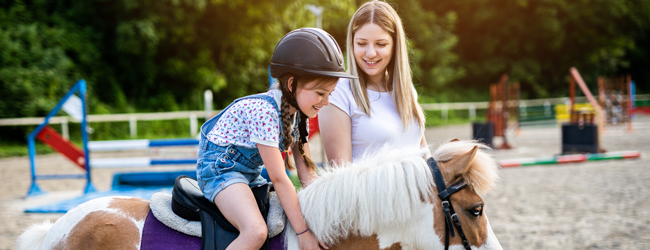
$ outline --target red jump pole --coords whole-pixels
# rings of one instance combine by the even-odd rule
[[[56,151],[57,151],[73,162],[75,164],[81,168],[86,170],[85,160],[83,151],[77,147],[69,141],[65,139],[55,130],[48,126],[45,126],[36,136],[37,140],[38,139]]]

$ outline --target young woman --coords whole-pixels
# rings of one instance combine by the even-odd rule
[[[359,79],[340,79],[330,101],[333,105],[322,109],[319,116],[321,133],[326,154],[330,164],[354,161],[366,152],[370,152],[386,144],[392,147],[407,147],[427,146],[424,134],[424,114],[417,100],[417,94],[412,83],[405,36],[401,21],[394,9],[386,2],[374,0],[366,3],[357,10],[349,23],[346,46],[347,52],[348,72]]]
[[[240,231],[240,235],[231,244],[227,249],[259,249],[265,241],[267,236],[266,224],[257,207],[251,188],[267,183],[261,175],[263,164],[266,168],[292,228],[297,232],[300,249],[319,249],[319,242],[309,230],[302,215],[295,189],[285,171],[285,167],[292,169],[288,156],[283,164],[281,153],[292,148],[300,180],[305,185],[315,177],[315,165],[310,159],[310,154],[307,142],[307,120],[316,116],[322,107],[329,105],[329,96],[334,90],[338,77],[355,77],[345,73],[341,51],[334,39],[322,29],[304,28],[290,32],[282,38],[276,47],[271,59],[271,75],[279,81],[278,88],[267,92],[237,99],[219,114],[202,125],[200,145],[197,166],[197,179],[205,197],[216,204],[226,218]]]

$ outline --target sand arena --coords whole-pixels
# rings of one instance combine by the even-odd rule
[[[642,155],[640,159],[630,160],[611,160],[555,165],[545,165],[504,169],[500,170],[501,181],[496,189],[485,196],[485,211],[496,235],[505,249],[650,249],[650,159],[650,117],[638,115],[634,124],[635,132],[627,133],[625,127],[608,127],[601,140],[602,146],[609,151],[639,150]],[[30,184],[29,160],[26,156],[0,159],[0,241],[0,249],[14,249],[14,243],[19,234],[30,225],[45,220],[55,220],[63,214],[31,214],[23,212],[23,208],[81,195],[85,180],[47,180],[39,181],[40,188],[50,193],[40,197],[24,198]],[[494,150],[496,160],[552,156],[561,152],[560,129],[556,127],[523,127],[519,136],[510,131],[509,142],[516,148],[509,150]],[[427,141],[435,147],[446,140],[454,138],[471,139],[471,125],[459,125],[430,128],[426,131]],[[37,166],[40,174],[65,173],[79,173],[80,170],[60,155],[37,155]],[[93,157],[133,157],[167,153],[168,157],[188,157],[196,153],[192,150],[185,149],[171,150],[154,152],[144,151],[93,154]],[[93,182],[98,190],[105,190],[110,187],[113,171],[135,171],[131,169],[97,169],[92,171]],[[320,141],[315,137],[311,142],[315,162],[320,160]],[[159,167],[155,169],[177,169],[180,167]],[[188,169],[193,167],[181,166]]]

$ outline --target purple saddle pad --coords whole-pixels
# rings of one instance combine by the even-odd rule
[[[188,235],[175,230],[168,227],[159,221],[153,214],[151,210],[150,210],[147,215],[142,235],[141,248],[143,250],[175,250],[179,249],[190,250],[196,249],[197,250],[201,249],[201,238],[199,237]],[[286,249],[284,238],[284,230],[282,233],[270,239],[269,246],[270,250],[282,250]]]
[[[201,238],[199,237],[188,235],[175,230],[168,227],[159,221],[153,214],[151,210],[150,210],[147,215],[142,235],[141,248],[139,249],[146,250],[185,249],[189,250],[194,249],[201,249]]]

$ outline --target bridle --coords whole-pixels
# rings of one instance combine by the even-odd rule
[[[431,156],[427,161],[435,182],[438,191],[438,195],[442,201],[442,205],[445,218],[445,250],[448,250],[450,235],[455,238],[454,227],[455,227],[462,241],[463,246],[467,250],[471,250],[470,244],[462,230],[458,216],[454,210],[450,200],[450,196],[468,186],[464,179],[462,179],[447,188],[445,182],[435,159]]]

